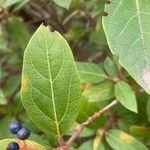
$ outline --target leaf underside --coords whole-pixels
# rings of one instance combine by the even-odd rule
[[[41,25],[34,34],[31,39],[25,51],[23,64],[22,79],[22,87],[21,89],[22,101],[25,108],[32,121],[44,132],[48,134],[53,134],[58,135],[66,133],[70,128],[74,122],[78,113],[79,109],[80,91],[80,83],[76,67],[74,63],[73,57],[69,46],[62,36],[57,32],[50,32],[48,27]]]
[[[150,1],[148,0],[113,0],[111,4],[106,4],[105,10],[108,14],[108,16],[107,17],[103,17],[103,25],[106,35],[109,47],[112,52],[113,53],[119,56],[119,60],[120,62],[135,80],[149,93],[150,93],[150,44],[150,26],[149,28],[150,20]]]

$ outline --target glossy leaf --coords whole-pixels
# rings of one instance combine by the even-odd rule
[[[150,47],[149,40],[150,42],[150,30],[149,26],[150,22],[150,9],[148,6],[150,5],[150,1],[148,0],[112,0],[111,4],[106,4],[105,10],[108,14],[108,16],[103,17],[103,25],[106,35],[109,47],[113,54],[115,54],[119,56],[119,60],[121,64],[138,83],[150,94],[150,55],[149,51]]]
[[[64,8],[68,9],[70,5],[72,0],[53,0],[56,4]]]
[[[136,98],[134,92],[130,86],[126,83],[123,81],[118,82],[115,86],[115,95],[118,101],[125,107],[130,110],[134,112],[137,112],[137,105]]]
[[[97,83],[101,82],[107,78],[107,77],[104,72],[102,68],[96,64],[92,63],[82,62],[76,62],[79,74],[80,74],[80,78],[82,83],[87,83],[85,82],[92,83]]]
[[[22,87],[21,89],[22,101],[25,108],[32,121],[44,132],[48,134],[53,134],[58,135],[66,133],[70,128],[73,124],[75,120],[79,110],[80,92],[80,84],[78,75],[76,67],[74,63],[73,57],[69,46],[62,36],[56,31],[54,32],[50,32],[49,27],[44,27],[46,26],[41,25],[34,34],[29,42],[24,54],[23,68],[22,77]]]
[[[0,105],[4,105],[7,104],[7,100],[1,89],[0,90]]]
[[[106,140],[109,145],[114,149],[112,150],[120,150],[121,147],[121,150],[149,150],[146,147],[146,146],[136,139],[128,134],[120,130],[114,129],[112,129],[108,131],[106,135]]]
[[[26,149],[39,150],[46,150],[44,147],[33,141],[27,140],[25,142],[17,139],[3,139],[5,140],[0,140],[0,142],[1,150],[6,150],[7,147],[10,142],[17,142],[19,145],[20,149],[23,149],[25,146]],[[25,144],[27,145],[24,145]]]

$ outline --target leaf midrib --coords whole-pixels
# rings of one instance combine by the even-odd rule
[[[48,51],[46,39],[45,41],[44,39],[46,52],[46,57],[48,65],[48,69],[49,79],[51,89],[52,93],[51,91],[52,97],[52,101],[54,112],[55,123],[58,136],[59,134],[60,136],[59,126],[57,118],[56,110],[55,101],[54,93],[53,84],[51,72],[49,60],[49,56]],[[44,32],[45,39],[44,37],[45,40],[46,38],[46,33]]]

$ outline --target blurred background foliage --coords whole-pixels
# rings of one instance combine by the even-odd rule
[[[41,23],[51,26],[51,30],[58,30],[65,38],[68,42],[74,55],[80,75],[82,83],[81,87],[83,91],[83,96],[81,100],[81,109],[76,122],[81,122],[85,120],[94,113],[111,102],[116,97],[115,92],[115,86],[116,82],[123,80],[131,86],[138,102],[138,112],[137,114],[128,110],[120,104],[115,107],[99,118],[84,130],[80,138],[76,141],[72,147],[72,149],[78,148],[82,150],[88,150],[97,145],[97,149],[103,150],[104,149],[109,150],[113,149],[107,144],[105,138],[101,141],[97,140],[97,132],[100,127],[102,128],[106,123],[109,117],[114,117],[115,121],[109,125],[112,128],[117,128],[126,132],[132,135],[143,142],[148,147],[150,147],[150,130],[149,126],[150,116],[150,102],[149,95],[143,91],[120,65],[116,56],[112,56],[108,47],[102,25],[102,16],[107,16],[107,13],[103,11],[106,0],[76,0],[68,1],[67,4],[68,9],[65,9],[58,0],[53,1],[51,0],[0,0],[0,78],[0,139],[14,137],[9,133],[7,125],[9,121],[15,118],[21,121],[25,127],[28,127],[32,132],[31,139],[47,147],[50,147],[56,145],[56,139],[52,136],[48,136],[37,129],[35,125],[31,122],[24,109],[21,102],[19,93],[20,89],[20,85],[22,64],[24,50],[31,36]],[[63,136],[67,139],[73,131],[70,131],[70,134]],[[96,75],[91,76],[93,73]]]

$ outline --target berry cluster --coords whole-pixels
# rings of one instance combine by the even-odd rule
[[[27,139],[30,135],[30,130],[26,128],[23,128],[21,124],[17,121],[11,121],[9,124],[9,129],[12,134],[16,134],[17,138],[21,140],[23,140]],[[16,142],[12,142],[8,144],[7,150],[19,150],[19,146]]]

